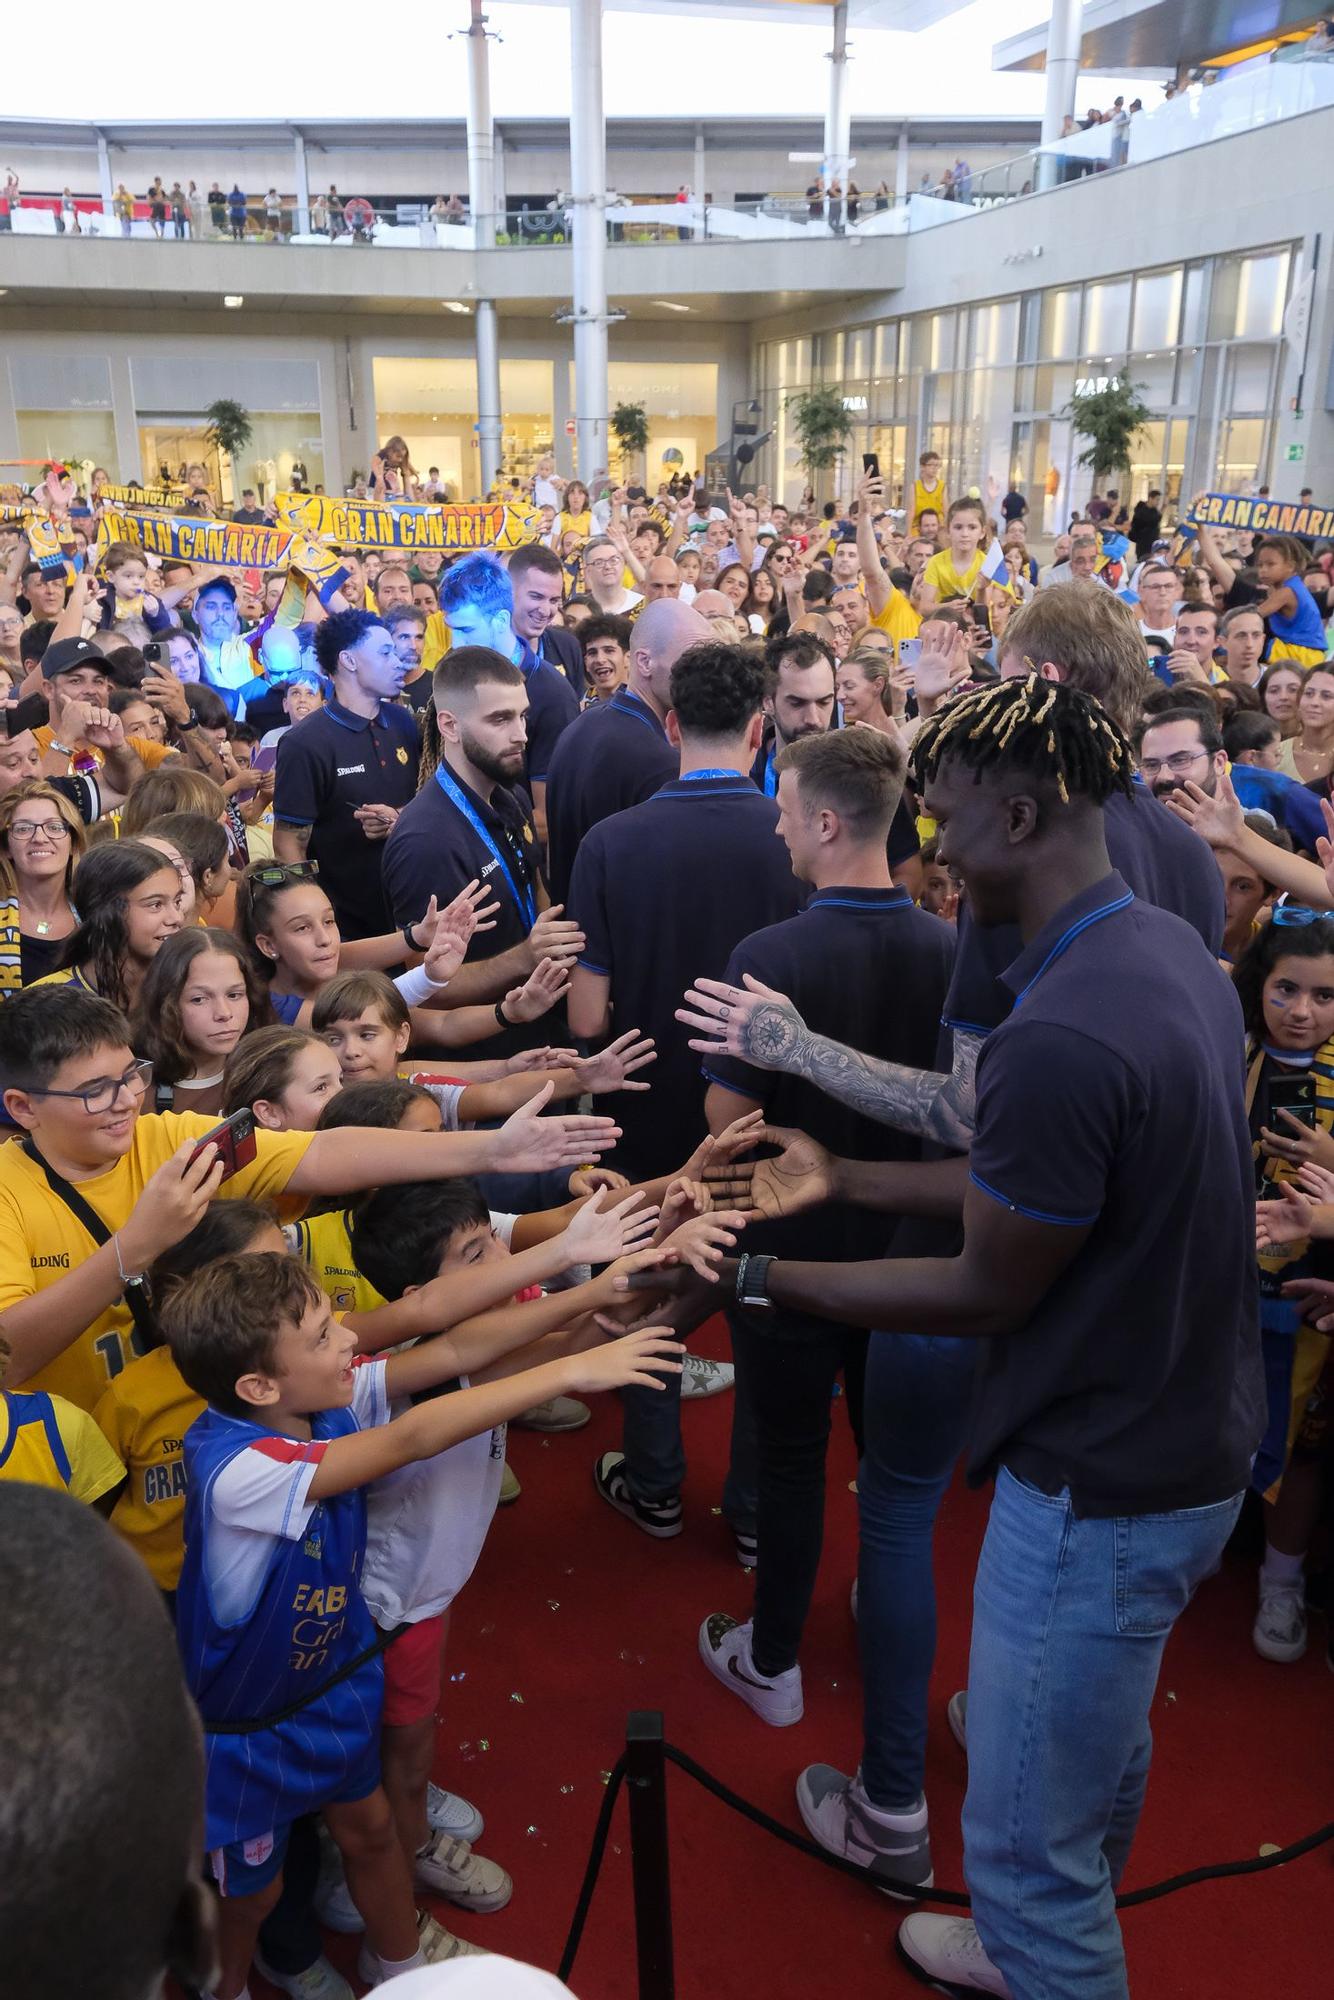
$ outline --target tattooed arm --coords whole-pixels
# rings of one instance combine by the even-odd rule
[[[949,1073],[918,1070],[872,1058],[810,1031],[790,1000],[747,975],[744,988],[704,978],[688,991],[676,1018],[699,1032],[688,1046],[706,1055],[729,1054],[758,1068],[796,1075],[868,1118],[959,1151],[967,1151],[974,1131],[974,1074],[983,1036],[955,1030],[953,1041],[953,1067]]]

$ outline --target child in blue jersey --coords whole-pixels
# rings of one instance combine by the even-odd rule
[[[1300,573],[1306,568],[1310,553],[1304,544],[1286,536],[1266,536],[1255,545],[1254,560],[1256,575],[1266,594],[1253,608],[1266,620],[1271,637],[1268,658],[1270,665],[1281,660],[1309,667],[1326,658],[1325,629],[1320,612]]]
[[[379,1734],[383,1676],[374,1627],[360,1591],[368,1483],[498,1425],[551,1395],[636,1385],[656,1386],[679,1367],[680,1347],[656,1329],[411,1408],[391,1422],[389,1402],[459,1376],[493,1357],[494,1344],[449,1334],[391,1358],[355,1366],[356,1336],[336,1322],[328,1300],[300,1261],[273,1252],[220,1259],[188,1280],[168,1303],[163,1324],[182,1375],[208,1405],[186,1436],[186,1554],[176,1604],[184,1671],[203,1717],[206,1757],[206,1839],[220,1891],[220,1973],[209,2000],[244,2000],[259,1924],[277,1899],[288,1833],[298,1816],[319,1809],[342,1854],[352,1896],[367,1921],[360,1976],[376,1985],[404,1970],[475,1951],[415,1908],[411,1876],[379,1778]]]

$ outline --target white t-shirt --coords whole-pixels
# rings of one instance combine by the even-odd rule
[[[329,1441],[287,1439],[275,1433],[238,1451],[213,1482],[205,1561],[216,1618],[225,1625],[239,1619],[256,1598],[277,1539],[302,1540],[316,1504],[309,1499],[309,1489]],[[383,1361],[361,1361],[355,1366],[351,1410],[361,1431],[377,1427],[390,1420]]]
[[[398,1468],[369,1487],[367,1551],[362,1576],[363,1593],[377,1624],[386,1629],[436,1616],[450,1604],[473,1572],[498,1504],[505,1457],[506,1426],[501,1425],[463,1440],[428,1459]],[[491,1225],[508,1248],[517,1215],[492,1211]],[[410,1406],[406,1401],[393,1409],[395,1416]],[[459,1387],[468,1388],[467,1377],[460,1377]]]

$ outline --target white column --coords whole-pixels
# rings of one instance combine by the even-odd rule
[[[1044,146],[1060,137],[1065,118],[1073,114],[1082,37],[1082,0],[1052,0],[1046,54],[1046,85],[1040,140]],[[1045,153],[1039,156],[1037,182],[1039,189],[1054,186],[1057,181],[1057,156]]]
[[[833,12],[833,45],[829,56],[830,72],[824,131],[824,170],[827,181],[837,175],[845,188],[849,172],[850,152],[850,114],[847,84],[847,0],[836,0]]]
[[[310,197],[308,167],[305,141],[302,132],[293,130],[296,206],[295,225],[297,233],[304,235],[310,233]]]
[[[908,197],[909,189],[909,157],[908,128],[905,123],[899,130],[896,154],[895,200],[897,205],[902,205]]]
[[[698,125],[695,133],[692,195],[700,216],[695,231],[696,240],[703,240],[707,234],[705,211],[706,196],[707,162],[705,141],[703,127]]]
[[[504,137],[496,132],[494,139],[493,158],[493,204],[496,221],[495,228],[498,233],[506,232],[508,227],[507,202],[507,183],[506,179],[507,159]]]
[[[113,213],[114,185],[109,155],[109,147],[105,137],[99,130],[97,137],[98,170],[102,212],[105,217],[111,217]]]
[[[576,379],[577,464],[580,476],[587,481],[608,463],[608,353],[606,279],[606,173],[602,75],[602,0],[570,0],[571,44],[571,111],[570,126],[574,344]]]
[[[467,135],[470,209],[476,249],[494,249],[496,230],[494,168],[494,138],[490,99],[488,40],[481,0],[471,0],[471,24],[468,32],[469,86]],[[480,298],[476,306],[475,325],[480,490],[485,494],[500,476],[502,435],[498,327],[494,302]]]

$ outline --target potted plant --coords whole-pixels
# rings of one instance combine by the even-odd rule
[[[239,456],[251,439],[253,428],[249,414],[239,403],[229,399],[220,399],[209,405],[205,413],[209,423],[205,434],[209,444],[219,455],[220,459],[225,456],[234,475]]]
[[[646,454],[649,441],[649,428],[646,407],[643,403],[623,403],[617,405],[610,416],[610,427],[618,442],[621,452],[623,468],[630,459]]]
[[[816,386],[787,396],[785,405],[795,437],[799,462],[808,470],[813,488],[819,483],[815,475],[834,466],[845,449],[854,426],[839,389],[831,386]]]
[[[1070,422],[1076,434],[1089,441],[1075,462],[1092,470],[1093,495],[1112,473],[1130,473],[1130,447],[1154,414],[1141,397],[1145,384],[1131,382],[1121,373],[1110,379],[1106,386],[1075,395],[1059,414]]]

